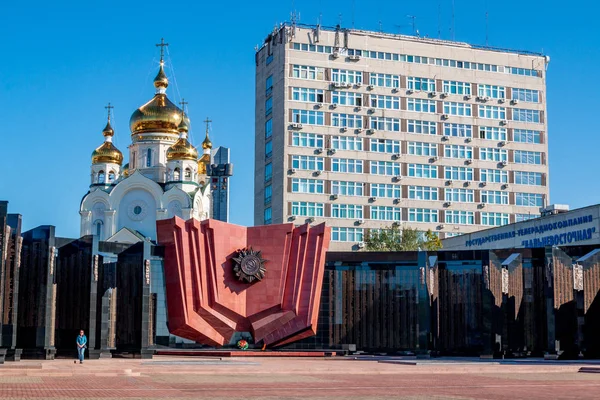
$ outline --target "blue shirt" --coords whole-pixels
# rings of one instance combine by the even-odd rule
[[[87,343],[87,338],[84,334],[83,336],[78,335],[76,341],[77,344],[80,345],[86,345]]]

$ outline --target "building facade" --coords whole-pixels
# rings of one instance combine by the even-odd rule
[[[541,54],[506,51],[472,46],[464,43],[345,29],[284,25],[271,33],[256,54],[255,195],[254,221],[256,225],[293,221],[297,223],[326,221],[332,228],[332,250],[360,250],[366,231],[398,223],[425,231],[430,229],[444,238],[536,217],[538,207],[548,204],[548,177],[546,97],[546,69],[549,59]]]
[[[225,222],[229,222],[230,189],[229,182],[232,175],[233,177],[233,165],[230,159],[230,149],[226,147],[220,146],[212,151],[212,158],[213,162],[209,167],[208,173],[210,176],[212,199],[212,218],[218,220]]]

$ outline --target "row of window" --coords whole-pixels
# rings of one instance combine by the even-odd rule
[[[336,49],[339,56],[355,56],[383,60],[432,65],[455,68],[493,72],[525,76],[541,77],[542,71],[531,69],[490,64],[439,58],[394,53],[359,49]],[[301,43],[293,43],[292,49],[302,51],[332,54],[334,50],[333,46],[316,45]]]
[[[362,242],[364,238],[364,228],[342,227],[332,227],[331,240],[338,242]],[[508,218],[506,214],[492,213],[482,213],[481,217],[482,221],[482,225],[495,226],[502,225],[505,220],[508,224]],[[539,215],[533,214],[515,214],[515,222],[520,222],[539,217]],[[421,215],[422,216],[427,213],[418,211],[420,209],[411,209],[415,211],[411,214],[415,216]],[[449,237],[458,235],[461,233],[453,233],[447,232],[445,237]],[[471,219],[465,215],[464,219],[465,221]],[[461,215],[456,219],[463,219]]]
[[[292,215],[302,217],[324,217],[324,203],[299,201],[297,202],[292,202]],[[363,206],[357,205],[337,204],[333,204],[331,211],[331,218],[350,219],[364,219]],[[401,208],[389,206],[371,206],[369,215],[371,220],[379,220],[397,222],[401,222]],[[475,225],[475,212],[471,211],[457,210],[445,210],[443,222],[454,225]],[[434,209],[414,208],[408,208],[408,222],[436,223],[441,222],[439,219],[439,210]],[[481,225],[492,226],[499,226],[509,224],[509,214],[496,212],[480,212],[481,220]]]
[[[292,178],[291,193],[321,194],[325,193],[325,180],[306,178]],[[331,182],[331,194],[337,195],[361,197],[366,195],[363,182],[347,181],[340,181],[336,180]],[[401,198],[401,186],[397,184],[380,184],[372,183],[370,186],[370,196],[380,198]],[[408,187],[408,198],[417,200],[434,201],[440,200],[438,197],[439,188],[427,186],[414,186],[412,185]],[[474,202],[474,190],[461,188],[446,188],[444,192],[446,201],[469,202]],[[504,191],[485,190],[481,190],[481,203],[509,205],[508,192]],[[527,193],[516,193],[516,205],[525,206],[539,206],[543,203],[542,199],[542,195],[535,194],[531,195]],[[267,194],[265,194],[265,202],[267,198]],[[530,200],[534,199],[533,204]]]
[[[325,111],[292,109],[292,122],[313,125],[325,125]],[[437,104],[436,100],[408,98],[406,111],[434,114],[436,114]],[[332,126],[362,128],[362,115],[341,113],[332,113]],[[522,109],[512,108],[512,120],[517,122],[536,123],[542,123],[542,112],[538,110]],[[443,114],[451,116],[461,116],[472,117],[472,105],[467,103],[453,102],[443,102]],[[506,107],[486,105],[478,105],[478,117],[483,119],[506,120]],[[394,96],[378,96],[371,96],[372,107],[377,108],[400,110],[400,105],[399,98]],[[271,115],[272,109],[271,98],[266,101],[266,116]],[[337,124],[334,121],[342,119],[358,121],[353,125],[341,123]]]
[[[315,179],[295,178],[292,181],[292,193],[324,194],[324,181]],[[345,181],[332,181],[331,194],[349,196],[364,196],[364,188],[363,183],[359,182]],[[439,188],[426,186],[408,186],[408,199],[428,201],[435,201],[440,200],[439,195]],[[401,198],[401,189],[400,185],[388,184],[371,184],[370,189],[370,196],[380,198]],[[475,191],[472,189],[456,188],[446,188],[444,191],[444,201],[474,203]],[[509,205],[509,193],[504,191],[481,190],[481,203],[505,205]],[[521,193],[515,193],[515,205],[520,206],[526,206],[539,207],[543,206],[543,194]]]
[[[294,87],[292,91],[294,101],[323,102],[324,90],[318,89]],[[332,78],[334,83],[346,84],[362,84],[362,72],[356,71],[332,69]],[[485,84],[477,84],[477,95],[482,98],[499,99],[506,100],[506,88],[502,86]],[[369,84],[373,86],[392,88],[398,89],[400,80],[398,75],[370,73]],[[472,84],[467,82],[444,80],[442,84],[443,93],[462,95],[472,95]],[[436,83],[434,79],[417,77],[407,77],[407,89],[417,91],[436,92]],[[534,89],[512,88],[510,99],[519,102],[540,103],[540,92]],[[315,73],[309,74],[309,69],[315,69],[319,67],[312,67],[293,65],[293,77],[302,79],[317,80],[323,80],[324,74]],[[337,102],[335,96],[340,93],[334,90],[332,102],[338,104],[359,106],[363,103],[349,103]],[[266,80],[266,93],[268,97],[272,91],[272,75]],[[352,92],[340,92],[350,94],[359,99],[363,97],[360,93]]]

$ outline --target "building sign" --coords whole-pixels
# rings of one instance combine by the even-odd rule
[[[444,239],[442,243],[444,249],[455,250],[513,248],[537,248],[555,246],[563,246],[587,244],[600,244],[600,206],[593,206],[582,209],[511,224],[451,238]]]

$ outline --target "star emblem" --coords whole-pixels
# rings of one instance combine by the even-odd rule
[[[232,258],[234,263],[233,270],[236,277],[241,282],[252,283],[255,281],[259,281],[263,279],[266,271],[265,266],[266,260],[262,258],[261,251],[255,251],[251,247],[238,250],[236,256]]]

